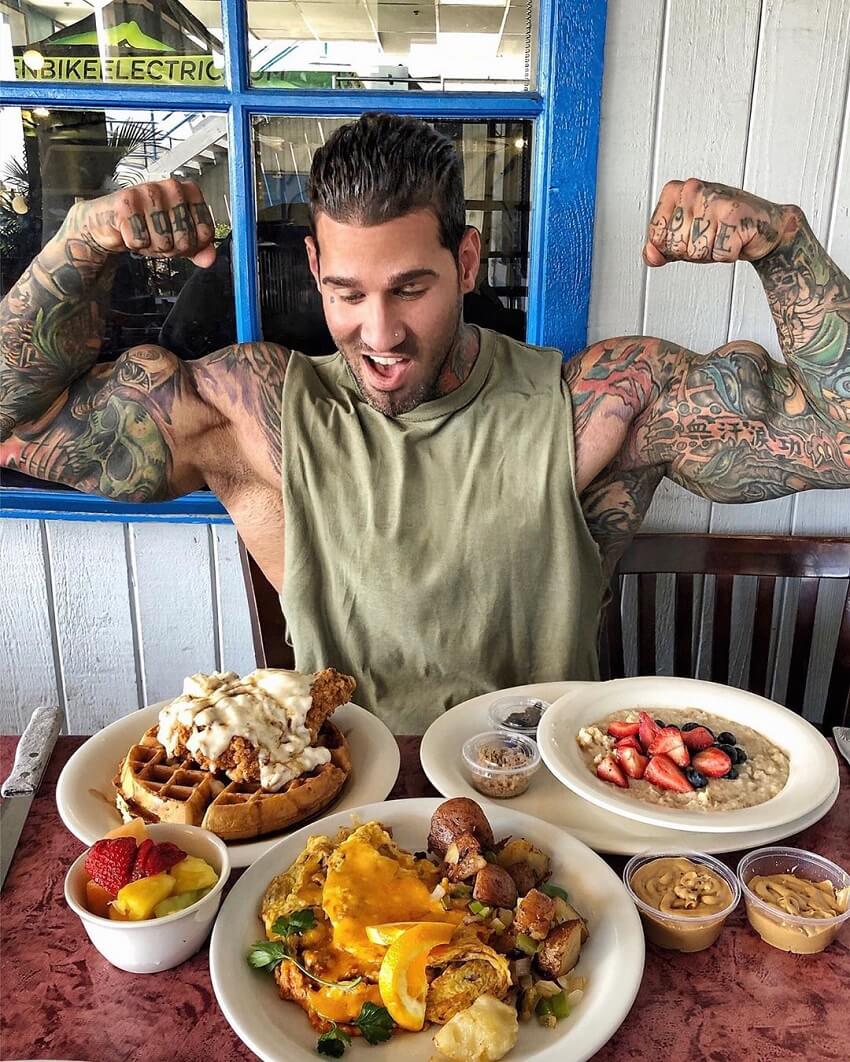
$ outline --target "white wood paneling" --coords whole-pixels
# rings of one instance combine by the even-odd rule
[[[69,733],[91,733],[113,720],[139,707],[133,622],[123,528],[121,524],[47,521],[45,525],[56,620],[56,635],[66,707],[67,724]]]
[[[143,523],[127,526],[127,532],[137,623],[137,640],[141,679],[141,700],[148,705],[181,693],[184,677],[198,672],[215,670],[219,663],[217,627],[213,605],[212,566],[207,527],[203,524],[177,524]]]
[[[48,574],[43,546],[43,529],[36,520],[0,520],[0,683],[0,731],[19,733],[38,704],[59,705],[64,708],[64,696],[57,679],[53,648],[52,622]]]

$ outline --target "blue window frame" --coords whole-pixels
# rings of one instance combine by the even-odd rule
[[[12,106],[61,105],[65,108],[162,109],[226,113],[230,148],[228,158],[233,223],[232,260],[238,340],[245,342],[261,338],[257,269],[256,206],[252,164],[252,120],[255,115],[357,116],[367,110],[383,110],[434,119],[483,118],[532,120],[535,125],[527,331],[529,342],[559,347],[569,357],[584,346],[589,302],[599,122],[607,0],[539,0],[537,92],[425,93],[364,90],[271,90],[252,87],[248,63],[247,6],[242,0],[221,0],[226,61],[226,88],[159,88],[136,84],[68,84],[38,81],[0,81],[0,100]],[[118,503],[73,492],[7,489],[2,492],[0,516],[57,519],[193,522],[227,521],[225,510],[213,495],[203,491],[168,503],[152,505]]]

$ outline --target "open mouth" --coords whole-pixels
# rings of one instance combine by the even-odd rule
[[[362,358],[367,382],[377,390],[386,391],[396,390],[403,385],[413,364],[411,359],[394,355],[386,355],[364,354]]]

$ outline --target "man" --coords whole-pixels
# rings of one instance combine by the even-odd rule
[[[315,155],[309,184],[313,230],[306,251],[338,353],[314,360],[266,342],[235,345],[188,364],[161,347],[134,347],[111,365],[95,365],[116,252],[188,256],[204,267],[214,260],[212,219],[196,185],[171,181],[141,186],[76,206],[3,303],[3,463],[33,474],[126,501],[168,499],[207,484],[220,496],[253,556],[279,590],[301,670],[336,666],[358,677],[358,698],[400,732],[421,730],[448,706],[484,690],[531,681],[596,677],[596,634],[606,574],[639,524],[663,475],[718,502],[761,500],[807,489],[850,487],[850,283],[818,244],[798,207],[774,205],[745,192],[692,179],[667,183],[652,218],[644,256],[648,264],[750,261],[762,279],[786,358],[781,366],[755,344],[736,341],[703,357],[658,338],[628,337],[597,343],[562,365],[561,352],[528,346],[464,324],[461,304],[479,272],[478,232],[466,227],[460,165],[450,142],[422,122],[386,115],[369,115],[340,129]]]

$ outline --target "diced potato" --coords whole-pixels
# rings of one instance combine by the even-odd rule
[[[553,927],[543,942],[535,958],[536,965],[546,977],[554,980],[569,972],[578,963],[581,947],[581,933],[582,925],[580,920],[572,920]]]
[[[548,855],[524,838],[515,838],[507,842],[497,854],[498,864],[506,869],[518,863],[527,863],[535,877],[535,885],[542,883],[550,875],[550,861]]]
[[[174,890],[175,895],[208,887],[214,885],[218,880],[218,876],[215,870],[204,860],[199,857],[189,856],[172,866],[169,872],[175,882]]]

